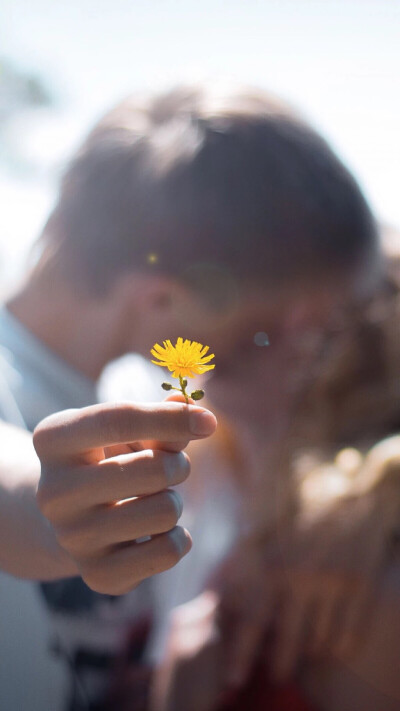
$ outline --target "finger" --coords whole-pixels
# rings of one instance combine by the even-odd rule
[[[88,494],[98,503],[108,503],[125,499],[135,496],[143,496],[153,494],[184,482],[190,474],[190,460],[187,454],[183,452],[171,453],[158,450],[143,450],[135,453],[104,460],[90,470],[86,476]],[[98,496],[94,490],[97,483]],[[83,484],[81,479],[80,488]]]
[[[200,439],[214,433],[216,426],[216,419],[211,412],[200,407],[173,402],[136,405],[132,403],[95,405],[79,410],[69,410],[53,415],[41,422],[34,432],[34,445],[39,456],[49,460],[61,461],[94,460],[90,455],[96,450],[112,445],[152,439],[164,442],[187,442],[192,439]],[[96,458],[100,454],[96,451]]]
[[[164,402],[180,402],[185,403],[186,401],[183,395],[184,394],[182,394],[178,392],[174,392],[176,393],[171,393],[164,398]],[[195,402],[192,398],[188,397],[189,404],[195,404]]]
[[[96,464],[71,468],[66,476],[62,476],[59,468],[55,473],[53,468],[49,470],[44,467],[37,494],[37,499],[43,514],[52,521],[59,520],[103,504],[109,504],[129,498],[153,494],[179,484],[186,480],[190,472],[190,459],[184,452],[172,454],[154,450],[146,450],[104,460]]]
[[[81,575],[90,588],[98,592],[106,594],[117,595],[126,594],[144,580],[149,577],[162,572],[176,565],[182,557],[188,553],[192,545],[191,537],[187,530],[177,526],[173,530],[153,537],[147,541],[139,543],[135,542],[119,547],[103,558],[86,561],[80,566]]]
[[[97,508],[90,514],[79,520],[65,526],[59,525],[57,531],[57,537],[61,546],[73,555],[79,557],[90,556],[116,545],[148,536],[152,536],[172,530],[176,525],[182,513],[183,507],[182,499],[177,491],[169,490],[150,496],[133,499],[111,506]]]
[[[148,449],[156,449],[173,452],[179,452],[187,446],[187,441],[180,441],[170,442],[155,440],[147,440],[141,442],[141,447]],[[195,405],[194,400],[189,397],[187,403],[183,394],[178,392],[168,394],[164,399],[164,402],[177,402],[179,403]]]

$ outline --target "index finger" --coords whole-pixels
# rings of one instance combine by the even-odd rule
[[[95,459],[103,456],[101,451],[104,447],[120,444],[137,442],[145,440],[159,440],[163,442],[180,442],[183,448],[189,440],[205,438],[216,430],[216,418],[210,411],[198,406],[176,402],[144,403],[108,403],[86,407],[81,409],[68,410],[49,416],[38,425],[34,432],[33,441],[38,456],[47,460],[60,460]]]

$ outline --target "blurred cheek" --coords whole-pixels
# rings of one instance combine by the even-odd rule
[[[219,409],[234,417],[244,418],[249,421],[265,421],[283,416],[290,406],[290,400],[288,382],[290,375],[290,366],[289,359],[277,348],[268,347],[263,349],[257,357],[240,363],[227,363],[225,367],[223,362],[217,364],[218,369],[207,385],[207,395]]]

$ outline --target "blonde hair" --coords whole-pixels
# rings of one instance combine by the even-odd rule
[[[300,396],[296,421],[303,447],[297,458],[295,467],[300,487],[300,497],[306,505],[323,505],[331,499],[358,495],[379,490],[392,493],[395,485],[397,499],[400,504],[400,238],[396,249],[386,249],[385,269],[383,279],[368,302],[351,308],[339,330],[330,335],[326,350],[313,374],[314,382],[306,386]]]

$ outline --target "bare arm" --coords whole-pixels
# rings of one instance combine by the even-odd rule
[[[77,575],[76,565],[70,557],[59,545],[52,527],[40,512],[36,502],[36,492],[40,474],[40,463],[33,448],[31,435],[13,426],[0,422],[0,569],[18,577],[47,580]]]

